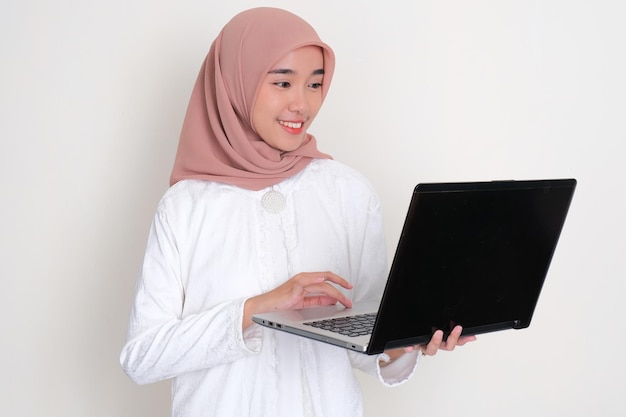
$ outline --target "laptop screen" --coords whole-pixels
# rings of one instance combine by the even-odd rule
[[[424,335],[424,340],[415,340],[420,343],[428,340],[434,329],[442,329],[447,334],[457,324],[462,325],[468,335],[498,328],[523,328],[529,325],[571,201],[576,180],[546,180],[444,184],[421,184],[416,187],[383,298],[391,297],[392,303],[384,302],[376,326],[388,339],[399,340],[415,337],[415,325]],[[405,329],[399,323],[412,323],[412,329]]]

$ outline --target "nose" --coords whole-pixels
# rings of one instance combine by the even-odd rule
[[[308,111],[309,105],[306,95],[306,91],[298,91],[294,88],[288,107],[288,111],[301,114]]]

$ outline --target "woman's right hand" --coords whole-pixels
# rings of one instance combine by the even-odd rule
[[[339,302],[349,309],[352,305],[351,300],[344,295],[334,284],[350,290],[353,286],[346,280],[331,272],[307,272],[297,274],[281,285],[266,293],[247,299],[244,306],[243,329],[249,327],[252,323],[252,315],[260,313],[283,310],[300,309],[315,306],[333,305]]]

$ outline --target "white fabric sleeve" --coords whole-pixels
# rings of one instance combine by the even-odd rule
[[[173,377],[179,374],[221,365],[258,352],[261,347],[261,330],[253,326],[244,333],[242,327],[244,299],[238,299],[225,302],[200,313],[182,317],[185,296],[180,275],[179,259],[176,248],[176,239],[169,226],[165,214],[157,213],[151,228],[141,275],[138,281],[128,329],[127,342],[122,351],[120,359],[122,367],[131,380],[139,384],[145,384]]]
[[[380,366],[381,355],[367,355],[355,352],[349,352],[350,359],[354,367],[360,370],[366,374],[377,379],[386,386],[390,387],[399,385],[409,380],[414,374],[416,370],[420,355],[418,351],[414,351],[402,355],[389,364],[383,367]]]

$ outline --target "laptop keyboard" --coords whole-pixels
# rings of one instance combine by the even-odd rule
[[[306,322],[303,324],[337,333],[352,337],[367,335],[371,334],[376,317],[376,313],[370,313],[351,316],[320,320],[318,321]]]

